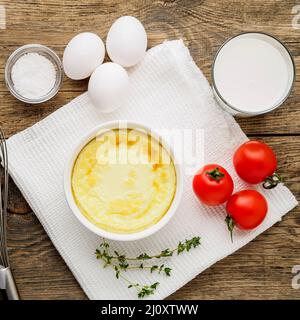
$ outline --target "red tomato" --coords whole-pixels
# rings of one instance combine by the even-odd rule
[[[240,178],[248,183],[253,184],[257,184],[262,182],[266,180],[266,181],[265,188],[272,188],[276,186],[280,181],[281,183],[281,179],[277,174],[273,175],[277,167],[277,162],[276,157],[273,151],[269,146],[262,142],[258,141],[248,141],[240,146],[236,151],[233,158],[233,163],[236,171]]]
[[[216,164],[208,164],[201,168],[198,172],[194,177],[193,182],[193,189],[200,201],[207,205],[215,206],[223,203],[227,201],[231,195],[233,191],[233,181],[231,177],[227,171],[222,167]]]
[[[228,214],[226,218],[227,225],[232,237],[232,232],[235,225],[236,225],[242,229],[253,229],[260,225],[264,220],[268,210],[268,206],[267,202],[265,198],[262,194],[255,190],[243,190],[236,193],[231,196],[226,205],[226,210]]]

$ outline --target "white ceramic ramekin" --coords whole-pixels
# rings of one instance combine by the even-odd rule
[[[174,215],[182,196],[183,186],[182,170],[179,164],[174,157],[174,153],[171,147],[157,134],[151,129],[143,124],[130,121],[123,121],[113,121],[102,124],[94,128],[79,140],[76,146],[73,150],[68,161],[67,161],[64,174],[64,186],[66,198],[70,208],[78,220],[88,229],[98,235],[105,238],[118,241],[132,241],[141,239],[152,235],[166,225]],[[127,234],[122,234],[109,232],[98,227],[88,220],[81,212],[77,206],[73,196],[71,184],[71,179],[74,163],[78,155],[84,146],[101,132],[112,129],[125,128],[131,128],[143,130],[151,134],[152,137],[160,141],[165,148],[169,151],[174,162],[176,174],[176,191],[171,205],[163,217],[154,225],[140,232]]]

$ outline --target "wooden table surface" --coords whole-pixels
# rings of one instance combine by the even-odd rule
[[[189,0],[143,1],[105,0],[65,1],[57,0],[39,1],[7,0],[0,3],[6,7],[6,30],[0,30],[0,76],[4,79],[4,65],[9,54],[19,46],[29,43],[41,43],[54,49],[61,57],[67,41],[78,33],[84,31],[92,31],[97,33],[104,39],[111,24],[117,17],[124,15],[133,15],[139,18],[144,24],[149,37],[149,47],[155,46],[167,39],[183,38],[197,64],[203,71],[210,81],[210,74],[212,59],[217,49],[228,37],[244,31],[262,31],[276,36],[286,44],[294,57],[298,74],[300,65],[300,30],[292,27],[294,0],[249,0],[201,1]],[[300,210],[298,206],[279,223],[237,252],[208,269],[170,297],[172,299],[300,299],[300,291],[292,288],[292,267],[300,263]],[[44,230],[12,181],[10,181],[9,212],[9,252],[12,266],[22,299],[82,299],[86,297],[66,265],[52,244]],[[237,120],[249,137],[262,139],[273,147],[278,156],[280,172],[285,178],[286,184],[300,201],[300,79],[299,74],[292,94],[281,108],[267,115]],[[3,79],[0,84],[1,103],[0,112],[0,122],[8,137],[27,128],[48,115],[87,89],[87,81],[72,81],[66,78],[58,95],[50,101],[41,105],[32,106],[19,102],[12,97],[5,87]]]

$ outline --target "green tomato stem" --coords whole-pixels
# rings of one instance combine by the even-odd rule
[[[227,215],[225,219],[225,221],[227,225],[228,230],[229,230],[232,243],[233,243],[233,231],[236,224],[233,218],[229,215]]]
[[[274,174],[266,178],[263,184],[263,188],[268,189],[272,189],[276,187],[277,185],[283,181],[283,179],[279,174],[275,173]]]
[[[223,175],[225,174],[221,172],[217,166],[216,168],[211,171],[207,171],[206,174],[208,175],[213,179],[219,182],[225,175]]]

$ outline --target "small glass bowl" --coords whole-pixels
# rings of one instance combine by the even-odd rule
[[[49,100],[56,95],[60,88],[62,84],[63,79],[63,75],[62,64],[60,59],[56,53],[51,49],[45,46],[38,44],[29,44],[20,47],[11,54],[6,63],[5,70],[5,79],[6,85],[12,95],[19,100],[26,103],[33,104],[38,104]],[[15,88],[12,79],[11,74],[12,68],[16,61],[23,55],[32,52],[42,55],[48,59],[52,62],[56,70],[56,80],[54,85],[52,89],[45,95],[39,97],[35,99],[23,97]]]

